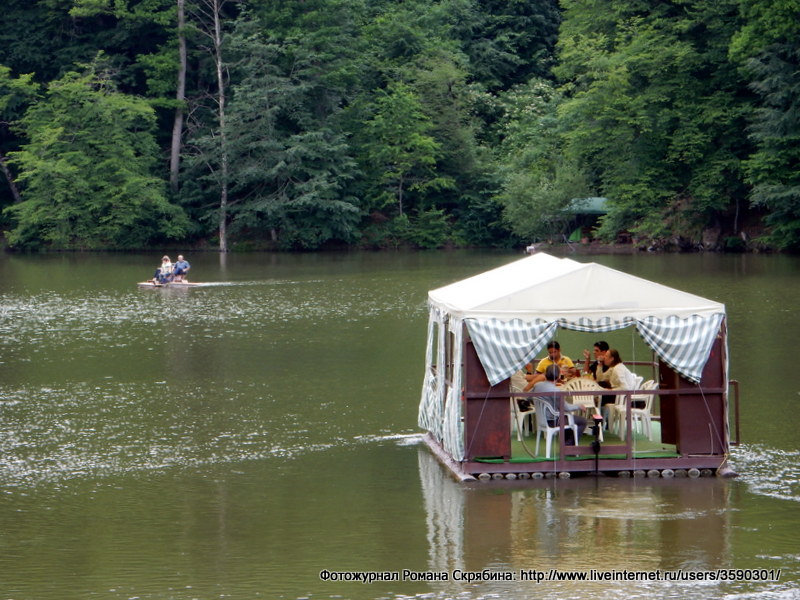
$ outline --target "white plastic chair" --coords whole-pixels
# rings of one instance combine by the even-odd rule
[[[512,419],[516,429],[518,441],[522,441],[522,437],[527,429],[529,431],[527,417],[535,412],[535,407],[524,411],[519,408],[518,402],[518,398],[510,397],[510,407]],[[521,371],[516,373],[511,377],[510,388],[510,393],[523,392],[526,383],[527,383]]]
[[[593,420],[592,416],[601,414],[596,404],[596,396],[603,393],[603,389],[597,382],[590,378],[584,377],[576,377],[565,383],[562,388],[565,391],[586,391],[591,392],[585,395],[581,394],[568,397],[565,401],[575,404],[581,405],[588,418],[588,422],[591,424]],[[591,425],[585,429],[584,433],[592,433]],[[599,436],[600,441],[603,441],[603,433],[601,428]]]
[[[552,442],[552,437],[558,434],[560,428],[558,425],[551,427],[548,423],[548,419],[558,422],[558,412],[553,409],[548,402],[540,398],[534,398],[537,425],[536,426],[537,432],[535,453],[538,457],[539,449],[539,445],[541,434],[544,433],[546,442],[546,458],[550,458]],[[571,414],[566,413],[567,423],[564,427],[573,430],[573,437],[576,445],[578,442],[578,429]]]
[[[518,441],[522,441],[522,437],[526,431],[530,431],[527,425],[528,421],[527,417],[535,413],[535,407],[524,411],[520,409],[516,398],[511,398],[511,412],[513,420],[514,418]]]
[[[632,407],[634,401],[644,401],[644,406],[639,408],[631,408],[632,425],[635,429],[647,436],[650,441],[653,441],[652,428],[652,406],[655,398],[655,394],[638,394],[632,396]],[[654,390],[658,389],[658,383],[653,380],[648,380],[641,386],[641,390]]]
[[[652,406],[655,394],[633,394],[631,397],[631,410],[632,430],[645,434],[652,442],[652,420],[651,416]],[[619,424],[618,429],[619,437],[624,441],[627,433],[625,409],[625,402],[620,405],[614,404],[611,411],[614,416],[614,421]],[[638,389],[645,391],[658,389],[658,383],[653,380],[649,380],[640,385]],[[638,401],[644,401],[644,407],[638,408],[633,408],[633,404]]]
[[[627,397],[625,394],[618,394],[613,405],[607,405],[603,409],[607,411],[604,417],[606,418],[609,430],[614,432],[624,439],[624,433],[622,433],[619,424],[621,415],[624,422],[625,408],[625,401]],[[631,372],[632,378],[630,389],[635,390],[639,389],[643,381],[643,377]]]

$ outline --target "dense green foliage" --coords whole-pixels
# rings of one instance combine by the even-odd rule
[[[561,60],[556,70],[561,79],[570,83],[568,97],[559,105],[565,146],[564,156],[574,157],[587,175],[591,189],[608,198],[617,209],[603,224],[601,233],[612,238],[620,228],[628,228],[654,242],[722,221],[737,197],[743,196],[741,165],[749,144],[742,137],[750,105],[734,66],[727,60],[727,43],[737,28],[735,1],[634,2],[621,0],[599,3],[582,0],[563,1],[566,13],[559,43]]]
[[[751,126],[751,135],[757,149],[745,161],[746,181],[752,185],[751,199],[753,203],[767,210],[765,221],[769,227],[768,242],[780,248],[800,249],[800,104],[800,4],[795,0],[741,0],[742,13],[745,18],[745,24],[733,39],[732,55],[744,61],[744,69],[751,87],[759,96]]]
[[[303,0],[7,0],[0,40],[0,203],[6,243],[13,248],[126,248],[178,243],[221,248],[317,249],[332,245],[438,248],[447,245],[507,246],[569,235],[579,222],[567,208],[576,198],[607,197],[610,212],[591,224],[598,239],[613,240],[625,230],[642,246],[800,249],[800,67],[800,9],[795,0],[606,0]]]
[[[155,123],[155,112],[144,100],[117,92],[107,74],[98,71],[96,63],[89,66],[84,74],[70,72],[50,83],[44,97],[32,105],[19,123],[28,140],[23,149],[10,154],[11,163],[20,173],[19,182],[25,186],[25,200],[5,209],[17,226],[6,234],[11,246],[33,247],[43,245],[61,248],[83,248],[136,247],[140,244],[183,236],[187,223],[182,211],[166,202],[163,181],[153,175],[158,149],[152,134]]]

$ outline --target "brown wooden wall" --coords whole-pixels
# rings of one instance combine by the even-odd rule
[[[472,341],[467,341],[464,350],[464,379],[467,391],[465,399],[465,447],[468,461],[478,457],[501,457],[508,459],[511,454],[510,403],[508,394],[509,380],[502,382],[492,388],[489,383]],[[492,397],[504,390],[506,395],[502,397]]]
[[[726,394],[724,376],[725,354],[724,325],[715,342],[701,378],[700,385],[694,384],[677,373],[663,361],[659,361],[660,390],[679,390],[680,394],[660,396],[661,414],[662,442],[676,444],[678,452],[684,455],[695,454],[723,454],[728,450]]]

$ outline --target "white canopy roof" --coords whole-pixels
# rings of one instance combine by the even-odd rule
[[[614,320],[675,317],[686,318],[693,316],[707,317],[725,312],[725,305],[594,263],[581,263],[568,259],[560,259],[544,253],[534,255],[429,292],[430,304],[455,317],[465,319],[470,317],[499,319],[504,321],[513,319],[574,320],[583,318],[595,321],[606,317]]]
[[[430,311],[449,316],[452,324],[464,321],[467,327],[490,382],[496,385],[538,354],[559,327],[587,332],[601,332],[635,326],[647,344],[672,367],[694,382],[699,382],[712,345],[725,315],[725,305],[593,263],[581,263],[568,259],[559,259],[546,254],[538,254],[429,292]]]

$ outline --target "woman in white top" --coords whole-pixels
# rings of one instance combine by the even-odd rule
[[[171,278],[173,266],[169,257],[166,255],[162,257],[162,261],[160,267],[156,269],[153,279],[153,283],[160,283],[162,284],[168,282]]]
[[[604,372],[600,369],[597,370],[597,381],[603,388],[632,390],[635,385],[635,379],[633,373],[623,364],[618,351],[612,348],[606,352],[602,359],[607,368]],[[606,426],[607,427],[611,405],[606,405],[601,408]]]
[[[635,382],[634,376],[621,359],[619,353],[616,349],[611,348],[605,354],[602,359],[607,368],[604,372],[601,369],[597,374],[597,382],[606,381],[608,386],[602,385],[611,389],[633,389]]]

